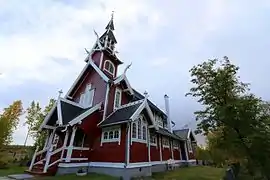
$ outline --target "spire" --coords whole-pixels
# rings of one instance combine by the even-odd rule
[[[112,11],[111,19],[105,29],[108,30],[113,30],[111,31],[115,30],[114,27],[113,19],[114,15],[114,11]]]
[[[114,25],[113,21],[114,17],[114,12],[112,12],[111,18],[109,22],[105,28],[106,30],[103,34],[99,39],[100,39],[100,43],[101,41],[103,46],[106,50],[107,48],[113,52],[114,55],[115,48],[115,44],[117,44],[117,41],[115,37],[113,32],[114,30]]]

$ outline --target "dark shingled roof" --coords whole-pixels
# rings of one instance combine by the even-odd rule
[[[126,122],[129,120],[130,120],[131,117],[140,106],[142,103],[141,101],[140,103],[136,103],[136,104],[121,108],[117,110],[107,117],[100,125],[100,126],[104,126],[112,124],[118,124]]]
[[[171,137],[175,139],[181,140],[185,140],[184,139],[180,137],[175,134],[170,132],[166,129],[162,128],[159,128],[157,132],[160,134]]]
[[[87,110],[89,109],[84,109],[62,101],[60,101],[61,105],[62,115],[63,125],[66,125],[67,124],[76,117],[81,114]]]
[[[162,114],[166,120],[167,116],[160,108],[159,108],[149,100],[148,99],[148,103],[151,109],[157,112]],[[144,99],[145,97],[137,91],[134,89],[133,88],[135,99],[136,100]]]
[[[180,130],[175,130],[173,131],[175,134],[183,139],[187,139],[188,134],[189,130],[190,129],[182,129]]]

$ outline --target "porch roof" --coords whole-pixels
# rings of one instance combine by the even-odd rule
[[[186,140],[181,137],[173,133],[172,133],[166,129],[162,128],[159,128],[157,132],[157,133],[167,136],[171,137],[178,140]]]

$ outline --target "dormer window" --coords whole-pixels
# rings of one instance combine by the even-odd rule
[[[104,70],[108,72],[109,73],[114,76],[115,71],[115,67],[113,63],[111,61],[107,60],[106,59],[104,66]]]
[[[122,91],[118,88],[115,89],[114,105],[114,109],[115,109],[121,106],[121,101],[122,97],[121,99],[122,93]]]

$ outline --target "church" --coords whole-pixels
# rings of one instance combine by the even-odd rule
[[[130,66],[129,64],[122,74],[118,75],[118,67],[123,63],[117,56],[115,48],[117,41],[114,35],[114,21],[113,15],[105,28],[105,32],[100,36],[95,32],[97,38],[90,52],[86,50],[88,54],[85,60],[85,65],[81,72],[64,97],[59,96],[53,107],[42,123],[39,130],[47,133],[47,138],[43,147],[37,148],[33,156],[28,172],[33,174],[44,175],[49,175],[75,173],[82,167],[89,172],[93,172],[112,175],[118,177],[149,176],[154,172],[167,171],[168,161],[175,166],[196,165],[195,155],[195,151],[197,143],[194,135],[191,129],[173,129],[175,124],[170,116],[169,96],[164,94],[165,111],[162,110],[149,100],[146,92],[142,94],[133,88],[126,75],[126,72]]]

